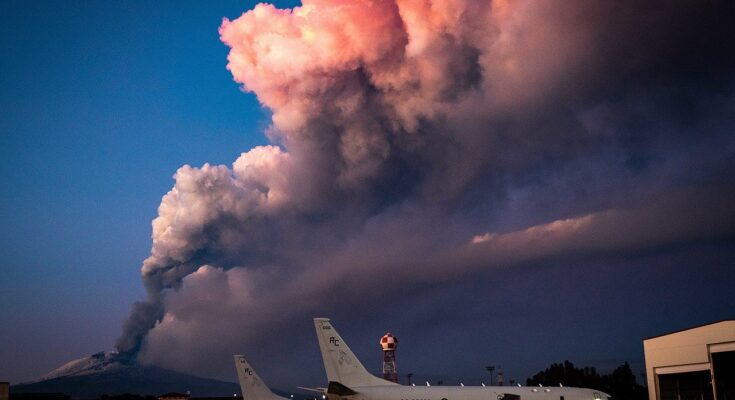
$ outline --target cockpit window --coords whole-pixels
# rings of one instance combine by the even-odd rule
[[[597,392],[593,392],[593,394],[594,400],[602,400],[602,396]]]

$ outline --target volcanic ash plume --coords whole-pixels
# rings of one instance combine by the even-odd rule
[[[233,21],[225,20],[220,29],[222,39],[231,49],[228,67],[236,79],[274,113],[270,137],[281,146],[257,147],[241,155],[230,169],[224,166],[183,167],[175,174],[176,186],[164,197],[153,225],[153,246],[151,254],[141,270],[150,300],[136,305],[119,345],[121,353],[136,352],[144,335],[163,317],[163,291],[178,288],[182,279],[206,263],[227,269],[237,266],[252,266],[280,261],[291,266],[310,242],[338,246],[345,231],[359,230],[360,222],[384,208],[386,190],[398,201],[421,191],[425,165],[444,142],[449,143],[452,137],[435,131],[434,122],[442,108],[459,104],[473,94],[478,95],[481,82],[480,46],[489,34],[475,30],[491,17],[489,4],[397,2],[336,2],[315,1],[289,11],[262,4]],[[325,239],[305,237],[305,228],[326,234]]]
[[[196,347],[207,347],[213,355],[250,338],[250,331],[306,316],[343,292],[346,305],[361,301],[383,271],[406,277],[420,273],[421,279],[397,280],[391,284],[421,287],[427,282],[456,279],[458,271],[472,271],[532,260],[509,253],[538,254],[537,259],[575,250],[575,231],[581,240],[613,224],[609,235],[627,235],[606,217],[583,219],[583,215],[631,216],[656,205],[651,196],[669,191],[693,161],[715,173],[729,167],[711,156],[706,143],[712,143],[722,161],[734,149],[725,129],[727,107],[708,104],[709,92],[687,93],[711,107],[697,120],[661,126],[679,111],[659,105],[678,81],[677,59],[686,57],[666,47],[673,35],[692,31],[705,38],[713,26],[692,26],[685,15],[696,6],[700,13],[719,12],[684,2],[642,13],[635,2],[404,0],[313,0],[286,11],[263,3],[234,20],[225,19],[220,28],[221,40],[230,48],[227,65],[235,80],[272,112],[272,125],[266,133],[274,145],[256,147],[240,155],[230,168],[222,165],[184,166],[176,172],[174,188],[164,196],[153,224],[153,246],[141,269],[149,299],[135,305],[117,346],[122,354],[148,361],[187,367],[195,357],[206,358]],[[526,252],[522,232],[555,234],[554,226],[565,226],[580,217],[585,229],[565,230],[560,251]],[[681,151],[696,140],[699,119],[712,128],[697,151]],[[653,69],[663,74],[661,80],[645,87],[638,84]],[[730,74],[725,68],[691,75],[705,80]],[[697,235],[722,233],[693,228],[679,241]],[[517,230],[517,235],[497,236],[487,232]],[[720,55],[719,49],[698,48],[714,58]],[[478,258],[474,247],[481,246],[490,255]],[[557,219],[567,221],[560,225],[547,225]],[[547,199],[541,210],[537,198]]]

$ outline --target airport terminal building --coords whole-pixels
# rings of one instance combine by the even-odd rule
[[[735,320],[725,320],[645,339],[643,342],[644,348],[647,380],[650,400],[735,400]]]

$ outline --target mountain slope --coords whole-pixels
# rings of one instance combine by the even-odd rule
[[[119,359],[116,353],[98,353],[94,355],[70,362],[43,376],[40,380],[11,386],[11,393],[63,392],[75,399],[93,399],[102,394],[117,394],[128,393],[144,395],[158,395],[168,392],[190,392],[192,396],[225,396],[240,395],[240,386],[234,383],[199,377],[151,366],[143,366],[136,363]]]

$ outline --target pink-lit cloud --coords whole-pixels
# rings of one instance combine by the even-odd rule
[[[618,5],[570,1],[369,1],[313,0],[286,11],[263,3],[235,19],[222,21],[220,39],[230,48],[227,65],[235,80],[274,114],[268,134],[274,145],[252,148],[228,166],[181,167],[176,174],[174,188],[163,197],[153,228],[152,254],[143,262],[142,275],[150,297],[136,306],[118,346],[126,354],[140,354],[140,360],[190,370],[207,358],[226,356],[234,346],[256,341],[254,334],[318,312],[339,293],[351,293],[350,307],[387,272],[398,278],[381,287],[389,298],[391,290],[454,281],[468,274],[574,255],[629,253],[673,244],[730,236],[735,218],[721,199],[733,192],[729,187],[711,191],[687,166],[701,164],[716,187],[722,186],[721,174],[734,147],[718,127],[729,109],[719,105],[695,122],[677,123],[678,110],[658,108],[670,83],[640,89],[637,79],[658,63],[658,50],[640,44],[676,31],[681,18],[660,11],[645,22],[657,34],[642,38],[630,34],[640,22],[634,3]],[[718,149],[721,161],[712,162],[710,150],[688,151],[701,132],[699,123],[708,127],[706,144]],[[642,89],[651,101],[642,106],[636,101]],[[626,32],[621,44],[610,40],[617,33]],[[712,94],[696,93],[704,102]]]

